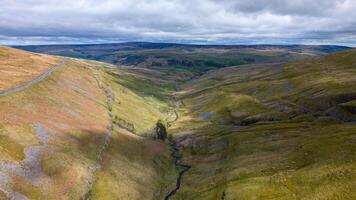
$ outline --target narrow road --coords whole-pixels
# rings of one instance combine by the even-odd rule
[[[46,71],[39,75],[29,82],[23,84],[0,92],[0,97],[6,96],[16,92],[20,91],[29,87],[37,83],[45,78],[49,75],[54,71],[60,68],[65,65],[65,61],[66,60],[62,59],[59,64],[56,65],[52,67]]]

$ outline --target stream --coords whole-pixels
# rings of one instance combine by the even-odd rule
[[[181,183],[183,176],[191,167],[190,165],[181,164],[180,161],[181,157],[178,155],[179,149],[178,149],[176,144],[174,141],[170,141],[172,148],[173,146],[172,156],[175,160],[175,165],[178,169],[182,168],[180,171],[178,176],[176,180],[176,184],[175,188],[171,191],[165,196],[164,200],[168,200],[172,198],[176,193],[179,189],[181,185]]]

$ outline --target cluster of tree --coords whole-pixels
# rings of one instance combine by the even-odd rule
[[[136,133],[136,128],[135,130],[134,124],[131,123],[126,121],[126,120],[123,119],[118,117],[119,116],[115,116],[114,119],[113,123],[120,127],[129,131],[133,133]]]
[[[167,130],[164,124],[161,120],[157,120],[159,121],[156,123],[155,131],[156,135],[155,134],[155,139],[157,139],[165,141],[167,137],[168,133],[167,135]]]

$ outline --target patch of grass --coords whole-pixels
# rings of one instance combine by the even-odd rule
[[[32,53],[20,50],[0,46],[0,73],[3,74],[0,78],[0,92],[22,84],[27,82],[31,80],[35,77],[47,70],[49,68],[59,63],[59,59],[53,56],[37,54]]]
[[[0,189],[0,199],[5,199],[6,198],[6,194],[2,191]]]
[[[122,129],[115,131],[107,153],[105,155],[102,164],[103,167],[101,171],[96,174],[95,183],[92,194],[93,199],[161,199],[168,193],[169,189],[174,187],[176,175],[176,169],[170,157],[168,148],[166,144],[162,142],[149,140],[133,135]]]
[[[156,98],[162,101],[164,101],[169,95],[172,89],[173,89],[172,86],[166,85],[157,85],[153,82],[149,80],[141,79],[137,78],[134,74],[128,74],[126,73],[121,75],[119,74],[113,74],[113,73],[110,75],[114,76],[114,80],[118,82],[121,85],[127,88],[141,96],[146,96],[149,98]]]
[[[121,77],[126,76],[124,71],[110,69],[106,69],[98,74],[100,79],[101,79],[102,83],[110,87],[112,91],[114,99],[113,106],[113,111],[114,118],[120,121],[124,121],[126,125],[127,124],[132,124],[137,134],[150,134],[155,126],[155,123],[160,119],[165,120],[166,117],[169,110],[169,103],[164,99],[159,98],[158,95],[163,95],[158,92],[154,92],[152,95],[148,95],[146,88],[152,88],[148,91],[159,91],[156,85],[152,84],[146,87],[138,87],[132,90],[125,85],[127,84],[121,84]],[[132,79],[126,79],[126,81],[133,81],[127,85],[133,85],[137,84],[140,85],[140,80],[134,78]]]
[[[24,158],[24,147],[8,136],[6,135],[0,135],[0,144],[1,150],[5,151],[8,154],[14,159],[17,160],[23,160]]]
[[[43,200],[52,199],[54,198],[47,197],[44,195],[43,194],[38,187],[34,186],[33,185],[22,178],[20,177],[14,177],[14,183],[12,186],[12,190],[20,193],[24,195],[30,199]]]

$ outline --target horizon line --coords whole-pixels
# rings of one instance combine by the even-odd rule
[[[22,45],[20,44],[12,45],[0,44],[0,46],[16,47],[31,46],[69,46],[73,45],[73,46],[104,45],[126,44],[142,43],[151,44],[159,44],[176,45],[197,46],[247,46],[245,47],[252,46],[334,46],[341,47],[356,48],[356,47],[344,45],[336,44],[316,44],[294,43],[264,43],[258,44],[260,43],[255,43],[247,44],[249,43],[231,44],[220,44],[198,43],[190,43],[168,42],[161,42],[139,41],[128,41],[126,42],[114,42],[92,43],[67,43],[59,44],[61,43],[55,44],[51,43],[45,44],[26,44]]]

